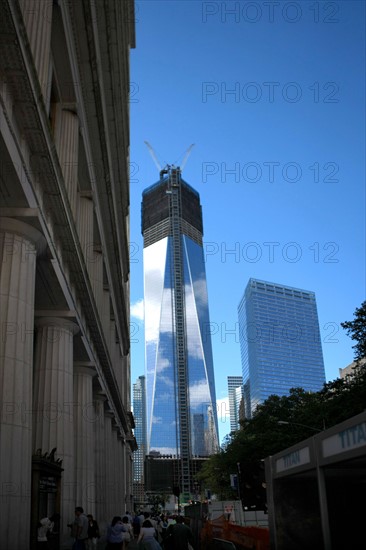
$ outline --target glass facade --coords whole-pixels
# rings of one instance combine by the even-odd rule
[[[301,387],[307,391],[319,391],[325,382],[325,375],[315,295],[312,292],[254,279],[250,279],[238,308],[244,395],[245,417],[250,418],[257,405],[264,402],[271,394],[287,395],[292,387]]]
[[[135,482],[144,483],[144,459],[147,452],[147,441],[146,418],[146,391],[145,376],[140,376],[137,380],[135,384],[133,384],[133,408],[135,423],[134,433],[138,447],[134,454],[133,469],[133,481]]]
[[[147,433],[149,453],[187,457],[208,456],[218,449],[218,432],[212,351],[209,330],[209,315],[205,268],[202,243],[202,216],[198,193],[179,177],[175,190],[178,208],[174,211],[174,203],[171,204],[169,176],[143,192],[142,227],[144,239],[143,259],[144,263],[145,353],[147,400]],[[187,437],[181,437],[186,428],[188,432]],[[150,214],[150,207],[154,209],[154,213]]]
[[[228,376],[228,394],[229,404],[230,426],[230,431],[233,432],[239,429],[239,411],[241,400],[243,396],[243,381],[242,376]]]

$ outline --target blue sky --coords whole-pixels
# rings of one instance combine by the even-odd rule
[[[190,144],[195,143],[183,172],[183,177],[200,193],[204,225],[204,248],[211,320],[215,333],[212,338],[217,399],[224,413],[227,394],[227,375],[241,375],[237,308],[250,276],[316,292],[325,367],[327,380],[333,380],[353,358],[352,342],[340,326],[341,321],[353,319],[353,312],[365,298],[365,5],[363,1],[318,2],[308,1],[282,2],[258,1],[222,2],[190,0],[178,1],[136,1],[136,49],[131,51],[131,82],[130,97],[131,119],[131,297],[132,383],[144,372],[144,345],[141,301],[143,297],[143,271],[140,208],[142,190],[158,180],[158,171],[143,141],[151,142],[161,165],[181,162]],[[225,415],[219,421],[220,441],[229,430],[229,422]]]

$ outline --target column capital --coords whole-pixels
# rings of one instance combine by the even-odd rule
[[[80,331],[78,324],[68,319],[59,317],[37,317],[35,320],[35,325],[37,328],[46,327],[56,327],[60,329],[63,329],[75,335]]]
[[[77,105],[77,103],[75,102],[67,102],[69,103],[64,102],[63,104],[62,102],[62,107],[61,107],[63,112],[69,112],[77,116],[78,116]]]
[[[47,243],[45,238],[41,232],[37,229],[31,225],[18,220],[13,218],[4,217],[0,217],[0,233],[6,233],[6,232],[18,235],[28,241],[33,243],[38,255],[44,252],[46,248]]]
[[[79,375],[79,374],[84,375],[88,375],[92,377],[96,376],[97,374],[95,366],[95,364],[91,362],[74,362],[74,374]]]
[[[101,401],[103,404],[107,399],[107,395],[102,391],[96,391],[98,392],[93,392],[93,399],[97,401]]]

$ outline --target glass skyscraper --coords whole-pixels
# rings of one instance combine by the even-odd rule
[[[135,423],[135,428],[134,433],[138,447],[134,454],[133,469],[133,482],[144,483],[144,459],[147,452],[147,441],[146,418],[146,391],[145,376],[140,376],[133,385],[133,408]]]
[[[244,400],[245,416],[250,419],[257,405],[264,402],[271,394],[288,395],[291,388],[300,387],[307,391],[319,391],[325,382],[325,375],[316,303],[314,292],[304,290],[254,279],[250,279],[238,308],[240,341],[244,391]]]
[[[146,417],[146,389],[145,376],[139,376],[135,383],[133,385],[133,408],[135,424],[134,433],[137,445],[137,449],[134,453],[133,458],[133,484],[134,502],[136,506],[143,506],[146,499],[145,494],[146,489],[145,482],[144,462],[147,451],[147,440]]]
[[[211,339],[209,332],[209,314],[205,267],[202,241],[203,231],[202,214],[199,194],[181,178],[180,168],[168,167],[160,172],[160,181],[143,191],[142,210],[142,231],[144,239],[144,254],[145,354],[147,398],[147,424],[149,453],[176,456],[181,466],[181,490],[188,493],[191,489],[190,458],[197,456],[208,456],[218,449],[218,430]]]
[[[228,384],[228,395],[229,405],[230,427],[230,432],[238,431],[239,426],[239,413],[240,403],[243,396],[243,381],[242,376],[227,376]]]

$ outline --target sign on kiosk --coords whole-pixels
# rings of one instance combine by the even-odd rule
[[[323,440],[322,445],[323,456],[324,458],[336,455],[346,451],[366,446],[366,422],[362,422],[360,423],[340,431],[337,433]]]

